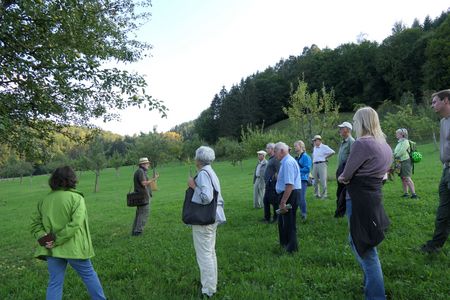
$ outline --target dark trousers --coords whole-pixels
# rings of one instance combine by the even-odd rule
[[[277,216],[276,211],[279,207],[279,199],[277,194],[276,194],[274,185],[267,184],[266,187],[264,196],[263,200],[264,210],[264,219],[268,221],[270,221],[271,217],[271,205],[273,208],[273,220],[275,221],[277,220]]]
[[[337,182],[336,201],[336,208],[334,217],[338,217],[343,216],[340,212],[345,212],[345,201],[341,202],[339,200],[341,196],[341,194],[345,186],[345,184],[343,184],[338,181]],[[339,166],[336,172],[336,181],[338,178],[342,173],[344,169],[345,165],[344,163],[343,165]],[[345,196],[344,194],[344,198],[345,200]]]
[[[292,204],[292,209],[289,209],[287,213],[278,215],[279,240],[281,245],[290,253],[298,251],[298,246],[296,224],[296,217],[297,203],[299,202],[301,189],[293,190],[286,204]],[[280,200],[283,194],[283,193],[278,196]]]
[[[434,234],[432,240],[428,242],[431,246],[433,246],[438,248],[442,247],[448,238],[450,230],[450,168],[446,167],[443,172],[439,186],[439,196],[440,200],[436,215],[435,225],[435,229]]]

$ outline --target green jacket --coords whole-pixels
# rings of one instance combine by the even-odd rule
[[[35,257],[43,259],[47,256],[71,259],[87,259],[93,257],[94,253],[89,230],[87,212],[83,195],[81,192],[74,190],[58,190],[50,192],[45,198],[38,201],[37,210],[31,224],[31,231],[36,240],[50,232],[56,235],[55,245],[51,250],[39,245],[35,253]]]
[[[395,159],[399,159],[400,161],[404,161],[408,159],[409,159],[409,152],[408,152],[410,147],[409,142],[409,140],[407,139],[401,138],[403,139],[399,139],[398,143],[395,148],[394,151],[394,157]]]

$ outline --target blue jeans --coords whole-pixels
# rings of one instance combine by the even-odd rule
[[[307,187],[307,182],[306,180],[302,180],[301,183],[301,188],[299,200],[297,205],[300,209],[302,217],[307,215],[306,193]]]
[[[364,257],[360,257],[356,249],[352,240],[351,234],[349,234],[349,243],[351,247],[356,259],[360,265],[364,273],[364,289],[365,299],[370,300],[382,300],[386,299],[385,292],[383,276],[381,265],[378,256],[377,252],[376,247],[369,249],[366,253]],[[347,198],[346,201],[346,214],[348,218],[348,222],[350,227],[350,219],[352,211],[351,199]]]
[[[106,299],[99,279],[91,263],[90,259],[68,259],[52,257],[47,257],[47,261],[49,274],[49,280],[46,297],[47,300],[58,300],[62,299],[62,295],[65,272],[67,264],[68,263],[72,266],[82,279],[88,290],[91,299]]]

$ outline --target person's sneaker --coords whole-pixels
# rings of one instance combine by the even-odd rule
[[[441,249],[441,248],[433,246],[427,243],[420,247],[420,251],[424,253],[430,254],[434,254],[438,253]]]
[[[260,220],[260,222],[268,224],[266,223],[269,223],[269,220],[266,219],[264,218]]]
[[[410,198],[413,199],[418,199],[421,197],[417,196],[417,194],[412,194]]]
[[[405,193],[400,197],[405,198],[409,198],[410,197],[408,193]]]
[[[142,233],[143,232],[132,232],[132,236],[140,236]]]
[[[307,218],[307,215],[301,215],[301,218],[302,222],[306,222]]]

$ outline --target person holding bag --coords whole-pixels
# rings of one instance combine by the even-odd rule
[[[215,248],[216,234],[217,226],[226,221],[224,210],[224,202],[221,194],[220,183],[218,178],[211,165],[215,158],[214,150],[209,147],[201,146],[196,151],[195,160],[198,173],[194,180],[191,176],[188,180],[188,186],[193,189],[192,202],[197,204],[208,205],[214,200],[214,193],[217,198],[217,204],[215,221],[211,224],[201,225],[192,225],[193,240],[197,261],[200,271],[202,288],[201,289],[203,295],[210,297],[216,292],[217,286],[217,276],[218,272]]]
[[[152,197],[151,183],[156,181],[160,176],[155,172],[153,178],[149,179],[147,173],[150,166],[150,162],[147,157],[139,158],[139,167],[135,172],[133,177],[134,187],[134,193],[137,194],[142,195],[143,199],[142,204],[136,206],[136,210],[135,217],[133,222],[131,236],[140,236],[143,231],[148,219],[150,207],[150,204]]]
[[[31,232],[40,245],[35,252],[35,257],[47,261],[49,276],[46,299],[62,299],[65,271],[68,263],[78,273],[86,286],[91,299],[106,299],[99,279],[92,265],[90,258],[94,256],[88,222],[87,212],[83,195],[75,189],[77,181],[75,173],[69,166],[56,168],[48,181],[52,191],[45,197],[38,201],[37,210],[31,223]]]

